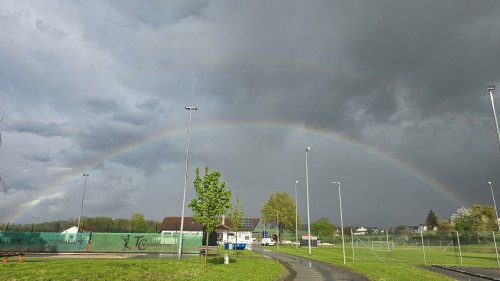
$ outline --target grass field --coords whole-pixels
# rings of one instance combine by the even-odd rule
[[[390,257],[386,251],[371,251],[365,247],[354,247],[354,260],[353,262],[352,248],[350,244],[346,244],[346,267],[368,277],[372,280],[452,280],[447,277],[429,272],[417,267],[425,264],[429,265],[433,264],[440,265],[461,265],[460,254],[451,250],[442,251],[443,247],[426,247],[425,254],[426,264],[424,261],[424,256],[421,248],[417,247],[400,248],[396,247],[395,251],[390,251]],[[280,252],[288,253],[318,260],[337,265],[343,266],[342,253],[342,248],[338,245],[336,246],[322,246],[312,249],[312,255],[308,255],[308,247],[303,247],[297,250],[292,246],[280,246]],[[498,267],[495,253],[462,253],[462,262],[468,266],[473,266],[494,268]]]
[[[241,251],[236,259],[232,256],[228,265],[224,264],[223,255],[227,252],[221,249],[219,257],[209,257],[209,265],[205,269],[203,257],[195,257],[181,260],[168,258],[113,259],[105,259],[101,258],[95,259],[73,258],[69,259],[57,258],[33,258],[25,257],[22,263],[17,262],[17,258],[10,258],[7,263],[0,263],[0,280],[215,280],[219,281],[226,280],[276,280],[283,272],[282,266],[277,262],[264,258],[249,251]]]
[[[228,251],[221,249],[219,257],[210,256],[208,268],[204,267],[204,257],[196,257],[180,260],[168,258],[112,259],[96,258],[92,259],[78,258],[65,259],[61,258],[35,258],[25,257],[23,263],[18,263],[15,257],[10,258],[8,262],[0,264],[0,280],[135,280],[140,279],[151,280],[276,280],[283,272],[282,266],[277,262],[264,258],[249,251],[241,251],[237,259],[234,258],[234,251],[229,265],[224,264],[223,257]],[[422,249],[418,247],[396,247],[395,251],[390,251],[390,263],[387,251],[380,250],[372,252],[365,247],[354,247],[354,260],[353,259],[351,244],[346,244],[346,265],[342,265],[342,250],[340,245],[332,246],[322,246],[312,249],[312,255],[308,255],[306,246],[297,250],[292,246],[281,245],[278,249],[282,252],[319,260],[336,265],[343,266],[368,277],[372,280],[452,280],[447,277],[429,272],[417,267],[424,264],[424,259]],[[497,268],[496,253],[479,253],[463,252],[461,261],[459,253],[450,248],[443,251],[444,247],[431,247],[425,247],[425,254],[426,264],[453,265],[477,266],[482,267]],[[273,250],[277,247],[266,247]]]

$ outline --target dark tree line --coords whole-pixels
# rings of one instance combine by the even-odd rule
[[[144,233],[154,233],[160,231],[161,221],[145,220],[143,215],[139,213],[136,213],[132,215],[131,219],[115,219],[108,217],[81,217],[81,228],[86,232],[98,232],[121,233],[131,232]],[[71,219],[38,223],[14,224],[6,223],[0,224],[0,231],[27,232],[61,232],[73,226],[76,226],[78,218],[69,218]]]

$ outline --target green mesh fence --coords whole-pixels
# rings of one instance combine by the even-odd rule
[[[122,252],[120,253],[133,252],[177,253],[179,244],[179,234],[125,233],[74,233],[70,234],[54,233],[26,232],[0,232],[0,251],[5,252],[49,252],[53,253],[62,252]],[[202,235],[192,234],[184,234],[183,247],[182,252],[195,254],[199,252],[200,247],[202,243]]]
[[[85,250],[89,240],[90,234],[86,233],[74,234],[48,233],[30,232],[0,232],[0,251],[21,252],[80,252]]]
[[[93,233],[91,242],[90,243],[90,252],[147,252],[170,253],[178,253],[179,238],[179,234],[168,234],[134,233]],[[190,234],[184,234],[183,246],[182,253],[198,253],[201,245],[202,235]]]

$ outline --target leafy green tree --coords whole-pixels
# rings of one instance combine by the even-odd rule
[[[261,210],[261,216],[262,220],[265,225],[270,225],[275,228],[278,220],[278,229],[279,237],[282,237],[283,230],[295,231],[295,218],[296,206],[294,202],[288,193],[284,192],[278,192],[271,195],[267,201],[264,205]],[[301,216],[297,215],[298,224],[300,225],[300,217]]]
[[[455,230],[463,232],[465,231],[476,232],[497,230],[498,228],[496,221],[496,215],[495,210],[493,206],[486,206],[475,204],[470,208],[459,208],[456,214],[453,214],[451,218],[451,223]]]
[[[494,207],[495,206],[486,206],[475,204],[472,207],[472,212],[474,216],[479,222],[477,231],[494,231],[498,230],[498,226],[496,220],[496,213]]]
[[[85,217],[82,221],[82,222],[86,229],[88,229],[96,231],[106,231],[111,227],[114,225],[113,219],[109,217]]]
[[[479,222],[475,218],[471,208],[468,208],[462,207],[457,210],[457,213],[453,214],[451,217],[451,225],[458,231],[477,231]]]
[[[442,236],[449,236],[454,230],[453,226],[452,226],[448,220],[439,220],[438,223],[438,234]]]
[[[432,210],[431,208],[427,216],[425,223],[427,224],[428,230],[433,230],[435,226],[436,228],[438,224],[438,218]]]
[[[208,264],[208,244],[209,234],[213,232],[220,221],[219,216],[226,213],[231,206],[230,202],[231,196],[231,190],[226,190],[224,181],[220,182],[219,179],[221,175],[219,171],[215,170],[209,174],[208,167],[205,167],[205,174],[202,179],[200,177],[199,168],[196,169],[196,176],[194,181],[194,185],[196,192],[196,197],[192,199],[189,206],[193,211],[193,218],[202,225],[207,234],[206,237],[205,264],[206,268]]]
[[[236,203],[232,205],[230,209],[229,210],[228,216],[230,221],[232,225],[232,229],[235,233],[236,240],[236,244],[238,243],[238,239],[237,241],[239,231],[243,225],[243,221],[242,220],[244,216],[244,212],[242,207],[240,203],[240,198],[239,195],[236,199]],[[237,247],[237,245],[235,248],[236,252],[236,256],[238,256]]]
[[[357,226],[345,226],[344,229],[344,234],[349,236],[351,235],[353,230],[355,231],[357,228]]]
[[[140,213],[134,213],[132,216],[131,221],[132,227],[134,232],[145,232],[147,227],[147,224],[144,218],[144,215]]]
[[[130,224],[131,224],[129,220],[127,219],[120,218],[114,220],[114,228],[116,231],[125,232],[125,230],[129,231],[130,229]]]
[[[334,225],[332,225],[328,219],[329,218],[320,218],[311,223],[311,233],[312,235],[316,235],[320,237],[333,237],[335,228]]]

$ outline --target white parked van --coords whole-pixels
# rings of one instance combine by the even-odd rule
[[[276,245],[276,242],[274,241],[270,238],[262,238],[262,241],[261,242],[263,246],[266,245]]]

